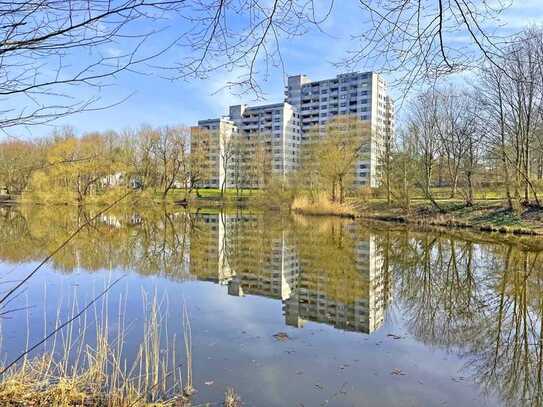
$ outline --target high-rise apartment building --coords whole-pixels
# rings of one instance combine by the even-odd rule
[[[269,161],[271,173],[276,176],[284,177],[298,167],[298,162],[301,137],[298,114],[290,104],[285,102],[260,106],[251,106],[241,105],[231,106],[229,112],[229,119],[235,123],[239,130],[238,134],[249,144],[248,149],[250,153],[255,153],[258,147],[263,147],[266,154],[265,160]],[[252,154],[247,160],[253,161],[256,154]]]
[[[209,176],[200,183],[205,187],[220,188],[226,177],[226,186],[230,188],[238,186],[245,188],[256,188],[260,186],[266,176],[277,176],[285,178],[288,173],[293,171],[298,167],[301,138],[301,133],[298,115],[289,103],[280,103],[258,106],[237,105],[229,107],[229,115],[223,118],[199,121],[198,126],[191,128],[192,142],[193,147],[200,142],[199,134],[206,134],[210,141],[211,147],[209,151]]]
[[[198,148],[202,148],[205,153],[205,157],[200,157],[202,169],[202,178],[198,183],[205,188],[221,188],[228,166],[226,151],[231,143],[233,136],[237,134],[238,130],[237,126],[231,121],[225,118],[198,121],[198,126],[191,127],[191,150],[194,151]],[[205,148],[203,148],[202,143],[206,143]]]
[[[368,150],[369,154],[357,163],[354,169],[356,175],[355,181],[359,186],[368,185],[374,187],[378,186],[378,168],[383,152],[384,141],[387,134],[392,138],[394,134],[394,103],[388,94],[386,81],[377,73],[372,72],[350,73],[338,75],[334,78],[317,81],[313,81],[305,75],[290,76],[285,90],[285,101],[292,105],[299,114],[302,134],[302,141],[308,141],[308,131],[319,126],[322,130],[330,119],[339,116],[354,116],[367,123],[371,131],[371,142]]]
[[[368,124],[370,138],[362,159],[354,165],[355,183],[359,186],[379,186],[379,163],[384,153],[384,142],[387,137],[394,138],[394,102],[388,94],[386,81],[377,73],[373,72],[340,74],[331,79],[313,81],[305,75],[290,76],[285,91],[285,102],[261,106],[236,105],[230,107],[228,116],[218,119],[200,121],[193,129],[193,134],[206,130],[210,132],[213,148],[210,152],[210,176],[202,184],[208,187],[220,187],[225,177],[227,186],[257,187],[262,184],[263,169],[257,170],[256,165],[267,167],[271,175],[280,176],[286,179],[287,174],[298,168],[301,143],[309,142],[309,132],[316,128],[322,130],[330,119],[340,116],[353,116]],[[239,149],[243,146],[243,153],[233,160],[229,150],[235,145]],[[366,140],[367,135],[361,135],[361,140]]]

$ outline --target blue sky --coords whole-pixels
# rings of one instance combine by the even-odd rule
[[[349,35],[359,30],[364,17],[359,10],[355,1],[336,2],[334,14],[321,26],[324,32],[314,29],[303,36],[283,41],[281,47],[285,68],[285,72],[279,67],[270,67],[267,75],[261,72],[257,76],[264,93],[264,99],[255,101],[254,97],[245,95],[241,97],[222,87],[229,81],[235,80],[239,72],[217,71],[211,79],[203,80],[198,79],[170,81],[162,78],[156,73],[144,76],[127,72],[119,76],[112,85],[99,91],[93,90],[93,94],[98,94],[103,104],[115,103],[131,95],[126,101],[109,109],[93,112],[80,113],[55,122],[56,126],[71,125],[79,132],[111,130],[119,130],[144,124],[157,125],[193,125],[198,119],[213,118],[225,113],[229,105],[240,103],[268,103],[282,101],[285,74],[305,73],[316,80],[334,76],[339,72],[333,63],[338,62],[353,45]],[[542,21],[543,7],[540,0],[516,0],[503,16],[502,21],[507,22],[509,30],[517,30],[529,24]],[[52,126],[38,126],[27,129],[13,129],[11,134],[23,137],[48,135],[52,130]],[[172,60],[182,58],[182,50],[177,49],[164,57]],[[367,66],[358,66],[357,70],[379,69],[369,60]],[[154,41],[167,41],[170,31],[156,37]],[[84,96],[87,91],[79,88],[74,88],[75,96]],[[86,58],[83,54],[77,58]]]

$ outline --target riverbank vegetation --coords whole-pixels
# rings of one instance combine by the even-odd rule
[[[333,202],[324,194],[320,194],[316,198],[312,198],[307,195],[298,196],[293,201],[291,205],[292,212],[300,213],[305,215],[326,216],[331,216],[354,217],[358,214],[354,207],[346,203]]]
[[[134,344],[129,338],[140,336],[131,326],[133,322],[126,321],[125,294],[120,297],[118,315],[109,310],[109,298],[107,294],[87,310],[75,297],[69,312],[74,321],[61,333],[59,327],[63,325],[58,316],[54,323],[55,331],[40,342],[37,354],[32,354],[30,349],[25,351],[15,363],[0,364],[2,379],[0,383],[0,404],[5,406],[81,406],[140,407],[148,406],[161,407],[190,407],[196,390],[193,384],[192,338],[189,317],[186,307],[180,310],[180,324],[173,327],[174,331],[181,330],[180,335],[168,336],[168,319],[164,317],[168,311],[167,298],[158,298],[157,294],[150,296],[143,290],[142,330],[140,343]],[[238,407],[242,401],[232,388],[227,388],[225,394],[223,406]]]
[[[445,224],[487,225],[496,230],[537,230],[542,217],[543,165],[543,30],[534,26],[511,38],[495,57],[474,71],[471,83],[439,83],[414,95],[405,109],[396,137],[381,123],[371,129],[363,122],[351,116],[339,116],[327,122],[325,127],[312,129],[300,148],[298,169],[279,177],[272,172],[271,147],[231,143],[233,148],[225,148],[225,173],[231,177],[216,190],[203,188],[211,174],[209,158],[212,153],[211,133],[201,132],[196,143],[191,143],[190,130],[184,126],[153,128],[148,126],[117,132],[78,134],[72,129],[65,128],[46,138],[28,141],[8,140],[0,146],[0,181],[4,196],[35,203],[54,204],[76,203],[86,204],[111,202],[130,190],[137,191],[138,202],[167,202],[188,205],[244,205],[284,209],[313,214],[374,215],[383,218],[396,216],[404,219]],[[253,174],[255,189],[246,189],[248,180],[240,176],[241,172]],[[253,150],[260,152],[257,159],[246,156]],[[378,161],[379,165],[369,164],[370,153]],[[248,166],[250,161],[251,171],[235,171]],[[365,184],[359,182],[366,175]]]

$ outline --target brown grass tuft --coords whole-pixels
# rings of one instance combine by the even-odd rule
[[[225,394],[224,406],[227,407],[240,407],[242,404],[240,397],[237,394],[232,388],[228,388]]]
[[[326,194],[322,193],[317,196],[316,200],[304,195],[294,198],[291,209],[294,212],[306,215],[317,216],[331,216],[352,217],[356,217],[356,210],[350,205],[346,203],[341,204],[338,202],[331,201]]]

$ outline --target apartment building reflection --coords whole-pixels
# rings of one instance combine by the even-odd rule
[[[283,309],[287,324],[292,326],[303,327],[305,321],[313,321],[327,324],[343,330],[371,333],[380,327],[384,321],[384,317],[390,294],[384,289],[382,271],[383,261],[376,249],[376,244],[374,236],[367,239],[354,241],[354,266],[352,270],[346,270],[343,274],[331,273],[313,262],[301,259],[302,271],[296,290],[284,303]]]
[[[191,238],[191,273],[199,279],[226,285],[228,294],[233,296],[256,295],[281,300],[286,325],[302,328],[307,320],[327,324],[343,330],[370,333],[382,326],[390,294],[381,254],[374,236],[369,235],[359,238],[359,233],[347,225],[344,229],[346,246],[337,248],[315,247],[303,247],[304,236],[289,228],[270,228],[269,223],[259,216],[242,216],[219,214],[200,215],[197,221],[198,231],[197,236]]]
[[[232,277],[232,273],[227,261],[224,244],[226,223],[226,216],[217,214],[205,214],[197,216],[193,231],[190,236],[189,262],[190,266],[190,272],[200,280],[209,281],[223,285],[227,284]]]

